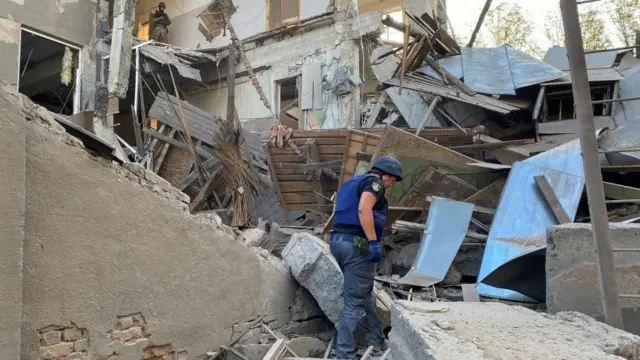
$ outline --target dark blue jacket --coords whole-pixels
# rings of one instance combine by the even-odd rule
[[[353,177],[345,182],[341,187],[338,193],[336,201],[333,232],[345,232],[367,238],[361,226],[358,213],[358,210],[361,193],[360,185],[368,178],[375,175],[370,174],[364,174]],[[385,224],[388,208],[386,200],[384,197],[384,187],[382,187],[379,199],[373,209],[374,225],[377,239],[381,240]]]

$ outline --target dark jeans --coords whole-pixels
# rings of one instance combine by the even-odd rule
[[[355,359],[357,348],[355,336],[356,327],[360,324],[365,328],[367,345],[381,345],[384,341],[382,323],[377,314],[373,290],[375,275],[375,264],[369,261],[369,254],[359,254],[354,251],[353,244],[353,235],[333,233],[331,237],[330,248],[344,275],[344,309],[341,315],[336,346],[336,359]]]

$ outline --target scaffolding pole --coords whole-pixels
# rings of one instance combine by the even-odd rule
[[[560,2],[570,66],[572,88],[576,109],[576,113],[580,121],[580,140],[592,228],[592,232],[597,251],[597,257],[598,275],[605,320],[606,323],[616,328],[623,329],[623,320],[621,311],[616,277],[608,218],[598,152],[595,126],[583,43],[576,0],[561,0]]]

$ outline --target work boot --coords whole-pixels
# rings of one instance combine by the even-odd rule
[[[374,356],[382,356],[387,349],[389,348],[388,341],[386,340],[384,340],[381,344],[373,345],[373,350],[371,355]]]

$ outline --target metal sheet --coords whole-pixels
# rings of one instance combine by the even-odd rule
[[[640,125],[640,100],[633,100],[613,104],[613,116],[618,124]],[[619,98],[633,98],[640,97],[640,70],[640,66],[636,66],[628,69],[622,72],[625,78],[619,82]]]
[[[509,61],[506,47],[501,47],[497,48],[462,48],[462,58],[464,81],[470,88],[480,93],[493,94],[515,95],[515,84],[513,80],[509,65]]]
[[[461,202],[433,196],[426,223],[425,231],[418,254],[410,271],[400,281],[401,283],[424,287],[430,286],[443,280],[453,261],[466,235],[473,211],[474,205],[470,203]]]
[[[585,58],[586,58],[587,69],[612,68],[618,55],[618,51],[607,51],[596,53],[586,54]],[[566,71],[570,70],[566,48],[555,46],[550,48],[543,61],[560,70]]]
[[[161,64],[172,65],[178,72],[180,76],[197,81],[202,81],[200,71],[187,65],[183,64],[181,59],[172,54],[165,51],[159,47],[151,45],[146,45],[139,48],[142,55],[151,59]]]
[[[580,140],[576,138],[552,149],[546,151],[532,157],[524,161],[525,163],[574,175],[580,177],[584,177],[583,159],[581,155]],[[562,139],[565,135],[558,135],[558,138]],[[566,135],[567,136],[578,136],[576,135]]]
[[[606,150],[630,148],[635,148],[640,147],[640,124],[634,124],[632,125],[628,125],[611,130],[602,136],[598,143],[599,147]],[[640,164],[640,151],[634,151],[632,152],[628,152],[606,153],[605,156],[610,165],[619,166],[632,165],[636,165]]]
[[[509,60],[510,68],[515,86],[516,89],[533,85],[560,78],[564,75],[564,72],[555,68],[528,54],[505,45]]]
[[[478,290],[481,295],[519,301],[535,301],[534,299],[514,291],[490,286],[482,283],[484,279],[506,263],[514,259],[546,246],[546,230],[548,226],[557,225],[557,220],[536,185],[534,176],[545,175],[558,197],[563,208],[573,221],[584,188],[584,177],[539,166],[530,163],[535,157],[523,162],[515,162],[506,183],[497,208],[488,238],[478,279]],[[538,158],[536,162],[549,163],[563,168],[562,162],[555,163],[546,158]]]
[[[538,134],[569,134],[573,133],[578,134],[580,129],[580,123],[578,119],[568,119],[568,120],[541,122],[536,124],[537,128]],[[616,127],[616,124],[613,117],[609,116],[594,116],[595,128],[608,128],[612,129]]]
[[[587,70],[588,78],[589,82],[610,82],[623,80],[624,78],[616,69],[610,68],[606,68],[602,69],[593,69]],[[565,75],[558,79],[553,81],[544,83],[543,85],[564,85],[571,84],[571,78],[569,72],[565,72]]]
[[[457,55],[449,57],[443,58],[438,60],[439,64],[446,70],[454,76],[460,80],[463,76],[462,58],[461,55]],[[442,81],[443,79],[441,73],[430,66],[426,66],[416,70],[418,71]]]

